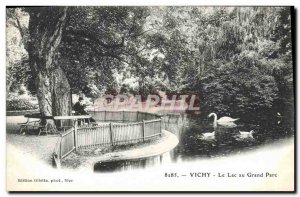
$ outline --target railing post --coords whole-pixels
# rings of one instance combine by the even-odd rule
[[[62,120],[59,120],[59,126],[61,129],[63,125],[62,124]],[[55,122],[55,121],[54,120],[54,122]]]
[[[123,123],[125,120],[125,111],[123,109]]]
[[[113,126],[111,122],[110,125],[110,136],[111,146],[114,146],[113,137],[113,130],[112,126]]]
[[[106,109],[104,112],[104,120],[106,123]]]
[[[144,140],[145,142],[145,120],[143,120],[142,129],[143,142]]]
[[[58,159],[61,160],[62,158],[62,135],[59,137],[61,137],[59,147],[60,147]]]
[[[77,152],[78,148],[78,140],[77,131],[78,123],[77,119],[73,120],[75,121],[74,124],[74,139],[75,149]]]
[[[139,111],[137,111],[137,121],[136,119],[137,123],[139,119],[138,120],[139,116]]]
[[[162,124],[163,120],[161,116],[160,121],[160,136],[162,136]]]

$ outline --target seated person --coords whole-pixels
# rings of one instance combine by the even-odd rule
[[[79,97],[78,103],[77,101],[73,107],[74,112],[75,110],[75,115],[85,115],[89,114],[85,111],[85,107],[86,107],[83,103],[83,98],[81,97]]]
[[[81,97],[79,97],[78,103],[77,101],[73,107],[74,112],[75,110],[75,115],[88,115],[88,114],[85,110],[86,106],[87,105],[83,104],[83,98]],[[89,121],[92,122],[96,122],[93,118],[89,118]]]

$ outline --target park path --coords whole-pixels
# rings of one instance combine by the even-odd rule
[[[19,129],[18,123],[26,122],[26,119],[22,116],[7,116],[6,125],[6,138],[7,148],[12,147],[17,148],[18,152],[25,156],[35,157],[36,158],[51,165],[52,163],[51,157],[59,137],[58,135],[47,135],[37,136],[37,134],[36,133],[32,133],[24,135],[18,133],[18,129]]]

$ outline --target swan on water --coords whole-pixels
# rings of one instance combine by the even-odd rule
[[[217,125],[217,124],[226,126],[227,125],[232,125],[233,122],[239,119],[239,118],[234,119],[230,117],[226,116],[222,117],[219,119],[217,119],[217,114],[215,113],[211,113],[207,116],[209,117],[214,116],[214,120],[213,124],[215,128]]]
[[[203,137],[211,137],[215,135],[215,131],[212,132],[202,133]]]
[[[215,137],[215,131],[211,132],[203,133],[199,136],[198,137],[198,138],[208,140],[214,139]]]
[[[248,132],[246,131],[239,131],[241,139],[242,138],[253,138],[253,136],[254,130],[252,130]]]

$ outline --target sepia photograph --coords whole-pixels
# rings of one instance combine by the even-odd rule
[[[11,192],[56,192],[60,191],[107,192],[295,192],[295,63],[295,9],[291,6],[59,6],[6,6],[6,191]]]

